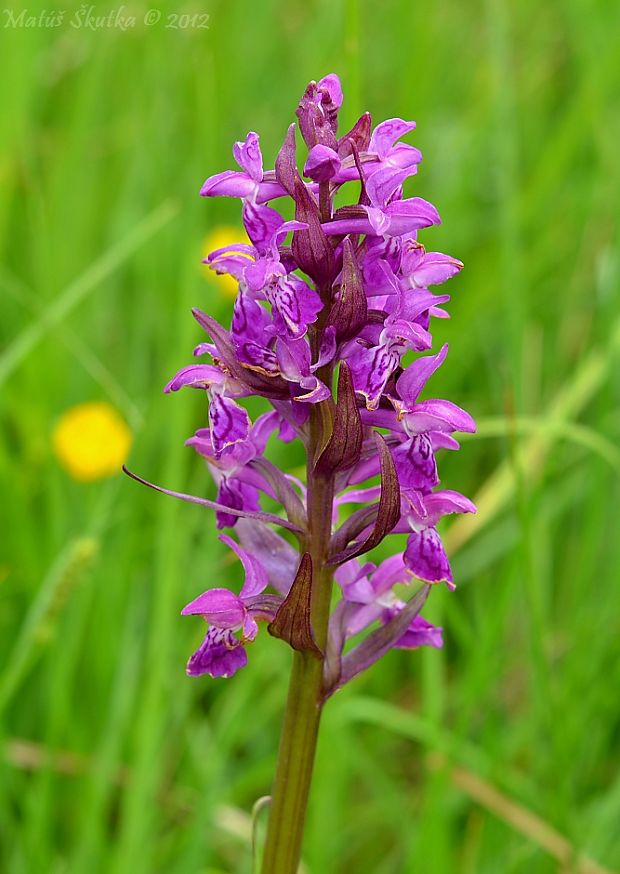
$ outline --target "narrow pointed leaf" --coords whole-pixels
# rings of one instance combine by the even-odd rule
[[[310,553],[304,553],[289,593],[278,610],[274,619],[268,626],[268,630],[271,635],[285,641],[294,649],[301,652],[307,652],[319,657],[323,654],[315,642],[312,627],[311,615],[313,570]]]
[[[292,198],[294,195],[295,181],[298,176],[296,165],[295,125],[294,123],[289,126],[286,137],[275,162],[275,172],[277,180],[286,190]]]
[[[359,151],[367,151],[369,145],[371,132],[371,116],[369,112],[365,112],[357,121],[350,131],[343,135],[338,141],[338,153],[341,159],[353,154],[353,143]]]
[[[316,462],[315,471],[319,473],[329,475],[338,470],[342,470],[353,466],[359,459],[361,453],[363,438],[363,429],[355,395],[351,373],[347,364],[343,361],[340,365],[338,381],[338,395],[334,418],[332,434],[325,448]]]
[[[320,216],[318,206],[296,171],[296,176],[294,185],[295,219],[308,225],[307,229],[295,231],[292,240],[292,253],[300,269],[313,279],[320,287],[330,283],[333,278],[334,270],[334,252],[321,225]]]
[[[373,434],[379,451],[381,471],[381,492],[375,525],[371,533],[362,544],[349,550],[331,557],[329,561],[329,565],[338,564],[365,553],[376,547],[389,534],[399,521],[400,515],[400,489],[396,470],[389,447],[383,437],[377,433]]]
[[[351,339],[359,334],[361,328],[367,324],[368,309],[362,276],[350,238],[345,238],[343,245],[343,258],[342,279],[339,296],[332,308],[330,315],[330,322],[336,329],[337,336],[339,341]]]
[[[332,537],[330,546],[333,555],[338,556],[345,551],[349,543],[353,541],[366,529],[371,525],[375,523],[378,513],[379,503],[376,502],[368,506],[363,507],[351,514],[335,532]]]

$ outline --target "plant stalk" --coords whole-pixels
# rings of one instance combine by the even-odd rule
[[[317,738],[322,706],[323,658],[307,652],[294,652],[288,696],[281,737],[276,773],[272,790],[270,814],[262,865],[262,874],[297,874],[301,853],[305,818],[312,776]],[[314,456],[321,437],[321,423],[317,410],[311,411],[308,453],[308,525],[309,533],[307,547],[313,561],[312,620],[314,638],[321,651],[325,651],[327,639],[333,577],[331,569],[326,566],[330,538],[334,488],[333,477],[318,476],[313,470]]]

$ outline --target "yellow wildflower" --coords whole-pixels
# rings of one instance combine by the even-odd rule
[[[216,227],[205,237],[203,245],[203,257],[206,258],[210,252],[228,245],[232,245],[239,242],[249,244],[250,242],[244,230],[238,227],[222,225]],[[207,277],[225,296],[234,298],[238,291],[238,283],[233,277],[227,274],[217,274],[205,265],[203,265]]]
[[[53,448],[62,466],[74,479],[85,482],[92,481],[118,473],[128,454],[132,439],[130,430],[116,410],[106,402],[90,402],[73,407],[64,413],[59,420],[53,432]]]

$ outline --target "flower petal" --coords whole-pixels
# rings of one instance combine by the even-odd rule
[[[385,158],[398,139],[407,133],[415,129],[416,125],[414,121],[407,122],[400,118],[393,118],[380,123],[374,130],[371,136],[368,151],[376,153],[381,159]]]
[[[240,641],[235,638],[230,631],[212,628],[207,633],[200,647],[191,657],[187,665],[186,672],[189,676],[195,677],[207,674],[214,678],[221,677],[229,678],[247,664],[247,654]]]
[[[252,194],[255,188],[255,182],[244,172],[227,170],[209,177],[204,183],[200,191],[200,195],[213,197],[218,196],[240,197],[245,198]]]
[[[333,178],[341,167],[341,161],[339,155],[335,150],[325,145],[317,144],[310,151],[304,167],[304,175],[316,182],[324,182]]]
[[[409,536],[404,556],[404,562],[408,569],[419,579],[429,583],[436,583],[444,581],[453,589],[453,579],[450,565],[439,535],[435,528],[431,527],[418,532],[414,532]]]
[[[404,409],[408,410],[412,409],[430,376],[439,368],[445,359],[448,351],[448,344],[444,344],[441,349],[436,355],[420,357],[410,364],[396,382],[396,387]]]
[[[220,535],[220,540],[233,550],[242,563],[245,571],[245,581],[241,591],[241,596],[244,598],[254,596],[262,593],[267,586],[268,582],[266,571],[258,559],[249,553],[227,535]]]
[[[218,453],[231,444],[246,440],[248,436],[250,427],[250,419],[246,410],[229,398],[218,392],[212,392],[210,397],[209,414],[210,431],[214,449]]]
[[[401,489],[415,489],[423,491],[430,491],[439,481],[438,473],[431,440],[426,434],[418,434],[396,447],[392,453],[400,484]]]
[[[262,156],[259,143],[259,136],[255,132],[249,131],[244,142],[236,142],[233,147],[233,156],[239,165],[255,183],[261,182],[263,177],[263,171]]]
[[[202,615],[209,624],[225,629],[236,629],[242,626],[246,613],[245,605],[239,596],[225,588],[212,588],[203,593],[183,608],[180,615]]]

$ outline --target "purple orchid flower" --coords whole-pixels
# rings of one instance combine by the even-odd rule
[[[432,431],[447,432],[460,431],[473,434],[476,429],[475,422],[467,412],[450,401],[434,399],[422,401],[417,400],[431,374],[444,362],[448,349],[446,343],[437,355],[419,358],[410,365],[397,380],[396,387],[397,397],[389,397],[408,434],[412,436],[416,434]]]
[[[293,396],[297,402],[308,403],[318,403],[325,400],[331,396],[330,390],[315,374],[325,362],[320,359],[313,365],[311,361],[311,349],[305,338],[287,342],[279,339],[276,344],[276,351],[281,373],[284,379],[299,387],[304,392],[300,394],[296,392]]]
[[[449,588],[455,589],[452,571],[439,534],[435,526],[444,515],[455,513],[476,513],[476,507],[469,499],[457,492],[449,490],[443,490],[428,494],[413,491],[403,495],[403,517],[411,532],[403,558],[405,566],[419,579],[429,583],[445,582]],[[399,525],[395,530],[401,530],[403,526]]]
[[[232,549],[242,562],[245,573],[245,581],[239,596],[224,588],[211,588],[182,608],[182,615],[200,615],[210,626],[201,645],[188,661],[187,672],[189,676],[199,676],[206,673],[214,677],[229,677],[247,663],[246,644],[254,640],[258,632],[257,619],[273,619],[279,603],[276,599],[261,597],[268,583],[267,573],[258,560],[226,535],[220,535],[220,539]]]
[[[402,555],[397,554],[383,561],[378,567],[371,562],[361,566],[358,560],[354,559],[340,566],[336,572],[335,577],[342,590],[344,607],[340,621],[344,628],[345,639],[349,639],[360,633],[377,621],[385,625],[406,607],[406,602],[398,598],[394,591],[394,586],[398,584],[411,584],[413,575],[405,563]],[[426,621],[418,614],[412,619],[407,628],[393,644],[394,648],[413,648],[424,645],[439,647],[443,645],[441,629]]]
[[[263,455],[268,440],[272,432],[285,426],[277,413],[273,411],[261,415],[249,430],[247,440],[228,445],[219,453],[214,452],[210,429],[199,429],[185,444],[191,446],[209,463],[218,486],[217,502],[227,507],[260,511],[260,492],[274,497],[272,488],[261,474],[249,465],[253,460]],[[217,511],[216,516],[218,528],[233,527],[238,523],[239,518],[223,511]]]
[[[435,207],[424,199],[417,197],[403,199],[400,186],[409,173],[408,170],[393,170],[389,168],[385,171],[379,171],[371,176],[367,183],[367,190],[371,203],[352,211],[352,216],[344,218],[335,218],[323,224],[323,230],[329,235],[368,234],[374,236],[398,236],[436,224],[440,224],[441,220]]]
[[[425,313],[436,303],[435,297],[429,293],[405,294],[389,266],[384,261],[382,265],[385,275],[392,280],[388,286],[396,303],[388,307],[389,313],[385,319],[383,327],[379,334],[376,325],[373,332],[379,335],[372,344],[366,347],[359,342],[350,346],[350,363],[354,376],[356,390],[365,396],[368,409],[376,409],[389,380],[400,364],[401,358],[408,350],[421,351],[429,349],[432,344],[432,339],[427,329],[420,324],[419,319]],[[366,340],[369,336],[368,332],[362,339]]]
[[[267,207],[255,206],[244,209],[244,219],[249,236],[254,242],[254,246],[242,245],[230,245],[212,253],[204,260],[215,272],[232,274],[241,284],[241,294],[249,294],[255,300],[265,300],[272,306],[273,330],[278,336],[299,339],[305,335],[309,324],[315,322],[323,305],[318,294],[304,281],[290,272],[282,262],[278,248],[289,232],[307,228],[307,223],[295,221],[285,222],[277,212]],[[265,324],[262,330],[270,330]]]
[[[205,182],[200,191],[201,196],[220,196],[239,197],[251,203],[261,203],[282,196],[287,192],[276,182],[273,172],[264,173],[258,133],[249,132],[244,142],[235,142],[233,149],[233,156],[242,171],[225,171],[209,177]]]
[[[457,492],[439,488],[438,450],[460,448],[452,434],[476,430],[472,416],[450,400],[420,398],[427,381],[446,359],[447,344],[433,355],[432,317],[445,318],[449,295],[431,290],[455,276],[464,266],[455,257],[426,249],[417,236],[441,221],[436,208],[425,199],[404,195],[404,186],[414,184],[422,153],[401,139],[415,129],[415,122],[393,117],[374,126],[365,112],[346,134],[338,136],[338,116],[343,98],[339,78],[332,73],[308,85],[297,108],[298,130],[307,150],[298,166],[298,137],[292,124],[272,170],[265,171],[258,135],[252,131],[232,148],[239,168],[208,177],[200,194],[239,198],[248,242],[220,248],[204,259],[213,271],[234,276],[239,286],[229,330],[198,309],[193,314],[209,338],[195,347],[194,355],[210,355],[210,363],[195,363],[180,370],[166,386],[167,393],[187,386],[204,390],[209,400],[208,421],[187,441],[206,462],[218,489],[215,499],[153,488],[215,511],[217,528],[234,528],[240,543],[220,537],[244,564],[245,582],[239,594],[220,587],[209,589],[185,607],[182,614],[202,615],[210,627],[188,666],[189,675],[231,676],[247,663],[246,646],[256,638],[259,620],[269,622],[269,632],[323,665],[313,678],[313,702],[322,701],[393,648],[441,647],[443,633],[420,615],[433,583],[454,587],[453,573],[437,528],[443,515],[476,512],[471,501]],[[308,477],[304,483],[283,471],[269,452],[279,442],[299,441]],[[394,534],[407,534],[406,546],[377,565],[363,558]],[[316,606],[335,577],[340,598],[330,611]],[[269,408],[252,423],[241,399],[254,397]],[[274,209],[271,200],[288,198],[288,211]],[[347,190],[353,193],[348,203],[341,205]]]
[[[214,452],[221,452],[228,446],[246,440],[249,433],[250,421],[246,410],[238,405],[229,395],[244,396],[250,392],[239,382],[231,379],[217,367],[210,365],[192,365],[181,369],[165,387],[164,392],[176,391],[185,386],[206,390],[210,401],[209,406],[210,435]]]
[[[413,175],[417,172],[417,165],[422,161],[422,154],[418,149],[410,145],[398,142],[401,137],[415,129],[417,123],[404,121],[398,117],[380,123],[369,136],[365,144],[358,144],[358,159],[366,178],[379,171],[389,169],[408,170],[403,179]],[[342,158],[341,165],[331,180],[338,184],[360,179],[358,163],[354,158],[351,149],[345,150],[346,144],[356,137],[351,133],[343,137],[339,144],[339,154]],[[363,129],[365,116],[357,123]]]

